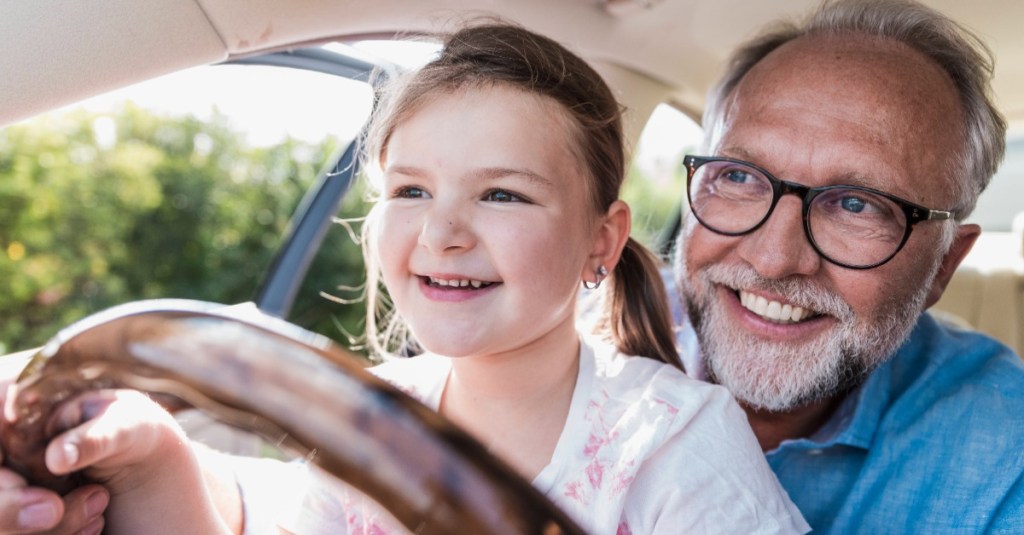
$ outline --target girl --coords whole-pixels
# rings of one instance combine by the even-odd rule
[[[618,197],[625,166],[620,109],[608,87],[591,67],[557,43],[515,26],[497,23],[464,29],[448,38],[440,57],[392,88],[374,117],[367,142],[369,169],[380,196],[368,219],[364,234],[372,300],[381,280],[395,311],[369,310],[369,337],[378,353],[423,354],[388,360],[373,370],[459,424],[556,502],[589,533],[795,533],[809,529],[773,476],[741,409],[723,388],[690,380],[681,372],[673,345],[664,293],[653,257],[629,237],[630,209]],[[195,474],[205,458],[183,455],[179,433],[159,431],[171,425],[163,420],[138,425],[137,440],[111,441],[110,452],[87,457],[129,493],[126,499],[114,491],[111,508],[132,517],[160,508],[191,533],[223,506],[212,499],[229,491],[207,488]],[[281,521],[282,530],[298,533],[376,533],[400,531],[384,511],[331,480],[322,477],[311,484],[298,512]],[[600,337],[583,336],[576,328],[576,309],[580,284],[607,292]],[[118,506],[157,477],[171,478],[180,491],[150,495],[145,508]],[[177,495],[194,497],[187,513],[173,512]],[[116,514],[109,527],[125,525]]]
[[[629,237],[630,211],[618,197],[625,167],[620,108],[600,76],[582,60],[555,42],[513,25],[495,24],[467,28],[449,37],[438,59],[389,89],[368,133],[368,169],[379,198],[363,229],[371,291],[381,278],[395,311],[370,309],[368,336],[378,354],[424,352],[413,358],[389,359],[374,371],[459,424],[567,511],[589,533],[675,533],[684,532],[761,533],[798,532],[808,528],[776,482],[740,410],[724,389],[685,378],[673,345],[664,292],[653,256]],[[284,527],[297,533],[338,533],[341,521],[349,533],[393,532],[386,513],[326,480],[309,493],[300,514]],[[580,335],[575,324],[580,284],[609,291],[603,325],[612,344]]]

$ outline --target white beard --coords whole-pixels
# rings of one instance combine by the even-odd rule
[[[709,380],[725,386],[739,401],[752,408],[770,411],[785,411],[844,393],[859,385],[863,378],[894,352],[908,337],[921,311],[928,293],[928,285],[922,285],[907,296],[895,296],[878,309],[889,312],[877,318],[858,318],[850,306],[837,295],[802,277],[773,280],[762,278],[751,267],[716,265],[703,269],[693,281],[686,272],[685,262],[676,262],[678,285],[697,335]],[[837,325],[808,342],[789,344],[766,341],[735,326],[716,296],[718,286],[751,290],[758,289],[785,296],[788,302],[833,317]],[[931,281],[939,266],[937,261],[926,281]]]

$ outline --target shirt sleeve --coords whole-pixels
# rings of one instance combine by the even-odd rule
[[[293,516],[299,505],[299,497],[303,496],[308,485],[309,476],[304,463],[300,461],[285,462],[274,459],[232,456],[224,455],[225,462],[231,463],[242,501],[244,520],[243,535],[279,535],[278,525],[281,519]]]
[[[1024,533],[1024,497],[1024,475],[1021,475],[1005,497],[1000,506],[995,513],[991,524],[985,531],[989,533],[1004,533],[1008,534],[1015,533]]]
[[[383,534],[408,532],[383,507],[350,486],[336,479],[317,467],[310,465],[309,476],[309,484],[302,497],[301,502],[288,518],[282,519],[281,526],[293,533],[300,533],[304,535],[342,535],[347,533]]]

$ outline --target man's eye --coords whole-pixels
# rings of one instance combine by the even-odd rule
[[[396,189],[392,194],[392,198],[406,198],[410,199],[427,198],[430,196],[422,189],[414,186],[404,186]]]
[[[485,194],[483,198],[485,201],[496,202],[525,202],[524,198],[520,196],[504,190],[491,190]]]
[[[854,213],[860,213],[867,207],[867,203],[863,199],[848,196],[843,198],[841,201],[841,205],[844,210]]]
[[[728,170],[722,173],[722,176],[726,179],[732,182],[740,184],[749,182],[752,179],[751,174],[742,170],[734,169],[732,170]]]

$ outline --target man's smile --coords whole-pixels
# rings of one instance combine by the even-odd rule
[[[787,303],[767,299],[763,296],[739,289],[737,293],[743,307],[766,320],[778,323],[796,323],[817,317],[820,313]]]

